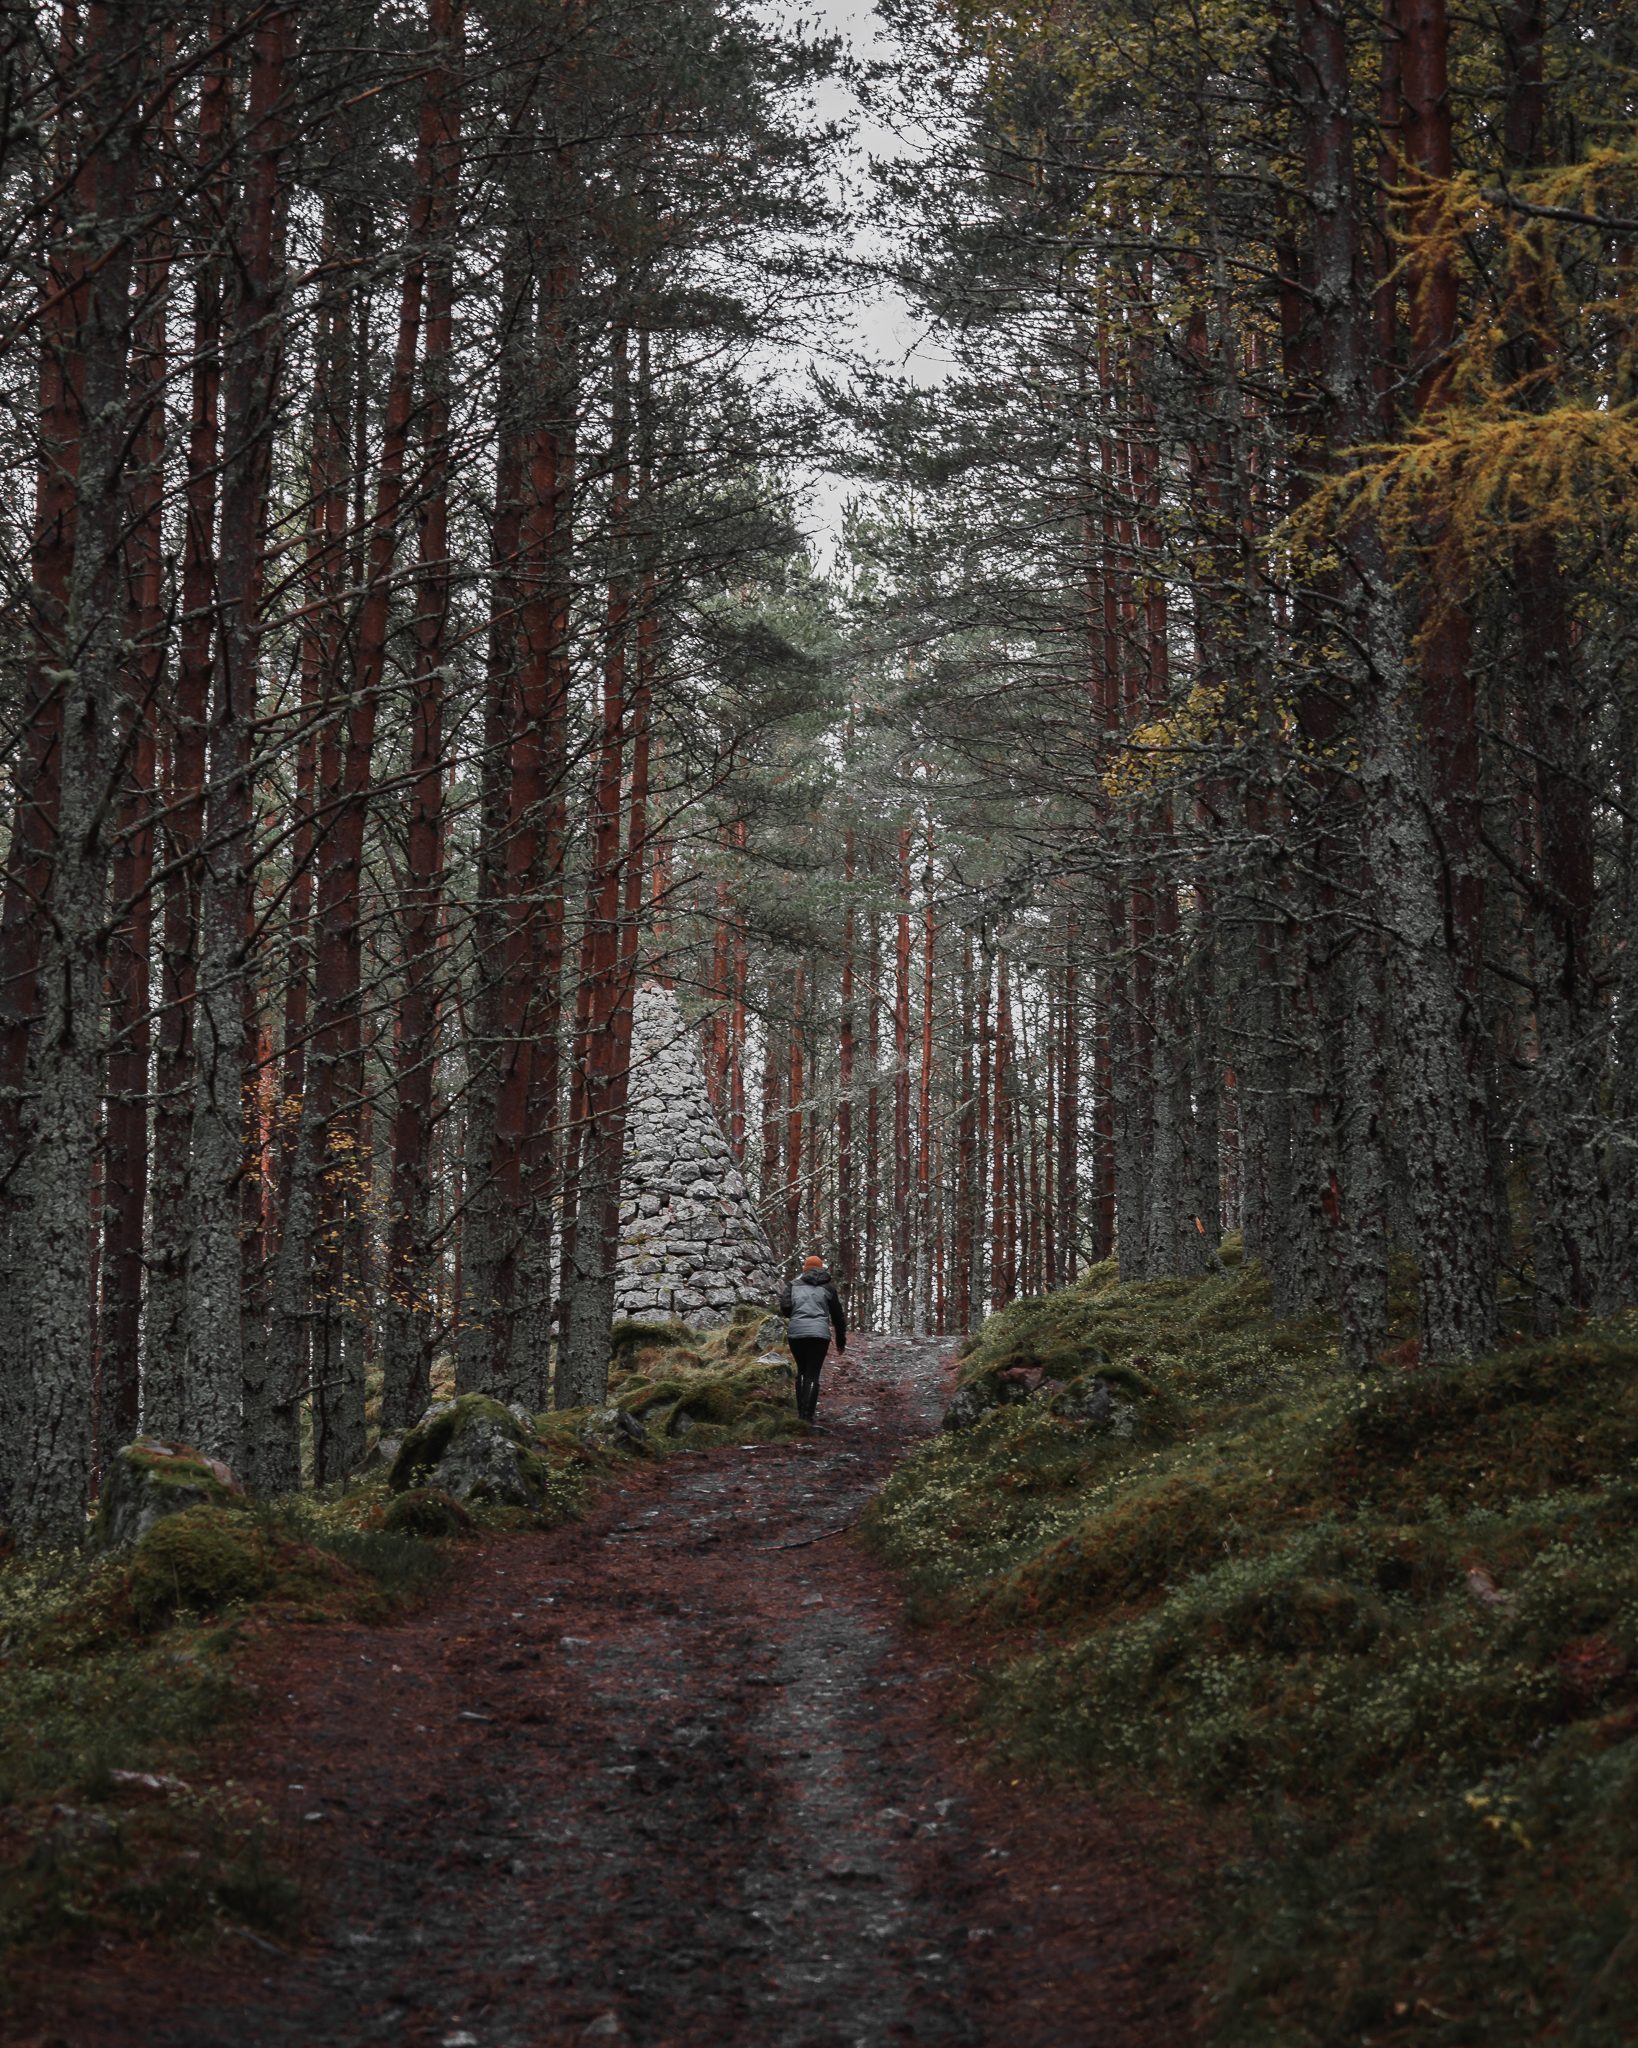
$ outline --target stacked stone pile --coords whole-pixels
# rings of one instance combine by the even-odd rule
[[[656,986],[644,986],[635,995],[626,1149],[622,1175],[621,1238],[616,1278],[616,1314],[633,1318],[676,1317],[701,1330],[723,1324],[738,1303],[771,1304],[779,1289],[779,1275],[772,1248],[710,1101],[699,1053],[672,994]]]

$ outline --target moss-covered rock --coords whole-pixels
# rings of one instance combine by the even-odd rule
[[[116,1454],[104,1479],[96,1523],[96,1538],[105,1549],[127,1548],[140,1542],[160,1521],[203,1505],[227,1506],[242,1498],[242,1490],[227,1465],[187,1444],[141,1436]]]
[[[648,1448],[649,1429],[638,1412],[617,1404],[589,1411],[576,1434],[577,1440],[584,1448],[597,1452],[631,1451]]]
[[[545,1508],[551,1480],[548,1448],[525,1413],[483,1394],[469,1393],[448,1402],[435,1403],[405,1437],[388,1476],[389,1489],[396,1494],[427,1488],[437,1488],[464,1504],[522,1508],[537,1512]]]
[[[983,1416],[995,1409],[1028,1398],[1029,1389],[1026,1385],[999,1372],[992,1372],[960,1386],[943,1414],[942,1427],[948,1431],[959,1431],[970,1428]]]
[[[1061,1418],[1122,1439],[1135,1435],[1136,1409],[1128,1388],[1124,1399],[1108,1375],[1097,1373],[1087,1375],[1052,1390],[1046,1400],[1051,1412]]]
[[[610,1335],[611,1370],[617,1372],[647,1369],[673,1349],[696,1342],[698,1334],[679,1319],[625,1318],[615,1324]]]
[[[208,1502],[188,1507],[153,1524],[135,1548],[130,1566],[128,1596],[131,1618],[144,1630],[162,1626],[180,1612],[215,1613],[257,1598],[271,1588],[277,1573],[273,1545],[247,1516]]]
[[[472,1532],[475,1526],[472,1515],[454,1496],[438,1487],[413,1487],[394,1496],[383,1514],[382,1529],[390,1533],[431,1538],[458,1537]]]
[[[708,1379],[686,1389],[669,1414],[666,1424],[667,1435],[682,1435],[701,1425],[725,1426],[737,1420],[744,1408],[746,1392],[727,1379]]]
[[[1047,1296],[1023,1297],[989,1318],[973,1344],[962,1355],[960,1376],[963,1384],[999,1373],[1022,1372],[1068,1381],[1108,1363],[1104,1345],[1102,1289],[1083,1281]]]

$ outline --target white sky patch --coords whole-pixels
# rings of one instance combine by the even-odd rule
[[[866,276],[836,309],[833,334],[816,338],[812,348],[788,365],[804,381],[814,367],[832,376],[845,375],[847,363],[860,355],[919,384],[937,383],[948,373],[949,363],[926,325],[897,291]],[[853,132],[840,169],[852,216],[851,249],[867,264],[888,254],[881,234],[865,219],[875,192],[870,159],[903,160],[923,152],[915,135],[889,128],[864,109],[848,84],[832,80],[815,93],[814,113],[820,121],[838,121]],[[795,6],[788,0],[762,0],[765,14],[791,28],[800,22],[823,33],[840,34],[861,62],[892,60],[901,48],[882,25],[872,0],[810,0]],[[820,466],[802,476],[806,525],[821,563],[834,558],[844,506],[859,486]]]

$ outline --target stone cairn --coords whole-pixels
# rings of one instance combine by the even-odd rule
[[[771,1307],[781,1285],[773,1250],[710,1101],[700,1057],[673,995],[651,984],[635,991],[626,1142],[621,1191],[621,1231],[615,1291],[616,1316],[641,1319],[674,1317],[699,1330],[722,1325],[739,1302]]]

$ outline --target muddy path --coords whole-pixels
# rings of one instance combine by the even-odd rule
[[[284,1634],[249,1659],[265,1701],[231,1767],[292,1837],[317,1906],[309,1941],[295,1953],[239,1941],[207,1963],[114,1958],[63,1989],[55,2029],[72,2048],[362,2048],[542,2048],[598,2040],[638,2048],[1128,2048],[1179,2048],[1197,1998],[1178,1933],[1199,1869],[1161,1823],[984,1776],[944,1717],[962,1677],[960,1644],[903,1625],[900,1593],[845,1533],[897,1456],[936,1423],[944,1390],[936,1345],[862,1337],[826,1374],[820,1430],[797,1444],[686,1455],[640,1473],[583,1525],[485,1546],[434,1606],[392,1628],[329,1626]]]

